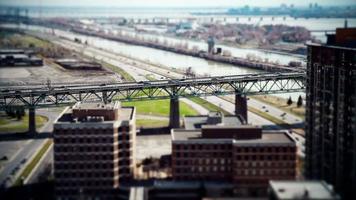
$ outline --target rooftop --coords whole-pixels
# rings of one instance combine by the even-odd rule
[[[236,116],[231,115],[225,116],[218,112],[212,112],[207,115],[192,116],[188,116],[184,117],[184,124],[185,128],[190,130],[195,129],[199,129],[204,125],[212,124],[224,126],[237,126],[242,124],[241,120]]]
[[[102,102],[96,103],[87,103],[79,102],[75,104],[72,108],[72,109],[83,110],[109,110],[118,109],[122,106],[120,106],[120,102],[117,101],[113,103],[106,104]]]
[[[121,121],[125,121],[132,120],[134,116],[134,107],[121,107],[120,103],[118,102],[106,104],[102,103],[83,103],[79,102],[71,107],[67,107],[56,121],[57,124],[72,123],[90,123],[94,122],[96,123],[100,122],[104,123],[106,122]]]
[[[323,181],[270,181],[270,187],[271,191],[275,194],[278,199],[322,199],[327,200],[336,199],[340,199],[340,198],[333,190],[331,186],[327,184]]]
[[[202,135],[202,131],[200,130],[173,129],[172,129],[171,132],[172,142],[184,142],[195,143],[199,142],[208,143],[230,143],[238,145],[241,144],[277,144],[275,143],[282,144],[295,145],[294,141],[293,140],[286,132],[282,131],[262,131],[262,134],[260,138],[251,139],[247,139],[223,138],[203,138]],[[239,131],[243,130],[244,129],[239,129]],[[217,134],[219,134],[218,131]]]

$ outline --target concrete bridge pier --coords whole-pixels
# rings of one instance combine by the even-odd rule
[[[179,106],[179,98],[177,97],[175,97],[170,99],[170,110],[169,123],[169,127],[172,128],[178,128],[180,127]]]
[[[235,96],[235,114],[244,118],[246,123],[248,123],[247,116],[248,118],[247,113],[248,109],[247,104],[247,100],[246,96],[238,93],[236,93]]]
[[[28,133],[30,134],[34,134],[32,135],[36,134],[36,128],[35,113],[35,107],[30,107],[29,110],[29,120]]]

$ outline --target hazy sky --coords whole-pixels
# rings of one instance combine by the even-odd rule
[[[310,3],[317,3],[321,5],[341,5],[356,4],[356,0],[288,0],[224,0],[0,0],[0,5],[30,6],[40,6],[38,5],[47,6],[99,6],[132,7],[196,7],[226,7],[224,6],[239,7],[245,5],[266,7],[267,6],[277,6],[283,3],[288,4],[293,4],[299,6],[307,5]]]

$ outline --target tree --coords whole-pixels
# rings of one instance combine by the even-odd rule
[[[287,101],[287,105],[290,106],[293,102],[290,96],[289,99]]]
[[[301,107],[303,104],[303,100],[301,96],[302,95],[299,95],[297,103],[297,107]]]
[[[25,108],[21,106],[22,107],[19,107],[17,108],[15,113],[16,115],[17,120],[21,120],[23,116],[24,118],[25,114]]]

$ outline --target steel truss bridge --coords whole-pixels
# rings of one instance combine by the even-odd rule
[[[70,105],[78,101],[89,102],[93,102],[102,101],[106,103],[117,100],[122,101],[152,100],[157,99],[171,99],[170,107],[170,123],[172,127],[179,126],[179,103],[178,98],[183,97],[217,95],[222,95],[235,94],[236,99],[241,98],[235,101],[236,114],[241,113],[241,109],[238,104],[241,104],[241,99],[247,95],[267,94],[276,93],[297,92],[304,91],[305,87],[305,73],[301,72],[294,72],[292,73],[275,73],[253,74],[228,76],[179,79],[162,80],[142,82],[134,82],[92,85],[88,84],[80,85],[61,85],[53,86],[49,85],[45,86],[32,85],[13,87],[9,87],[1,89],[0,96],[0,109],[4,110],[9,107],[18,106],[23,106],[30,109],[30,117],[31,115],[31,110],[34,114],[34,109],[40,107],[47,107],[61,105],[65,104]],[[244,115],[247,116],[247,104],[242,102]]]
[[[232,76],[210,77],[183,79],[176,79],[140,82],[134,82],[94,85],[82,85],[42,86],[33,86],[29,85],[20,87],[10,87],[2,90],[0,94],[0,108],[3,109],[9,106],[42,107],[64,104],[71,104],[80,101],[98,101],[109,102],[115,100],[125,101],[163,99],[169,98],[173,99],[181,97],[198,96],[235,94],[240,95],[251,95],[276,93],[297,92],[304,91],[305,87],[305,73],[268,73],[266,74],[238,75]]]

